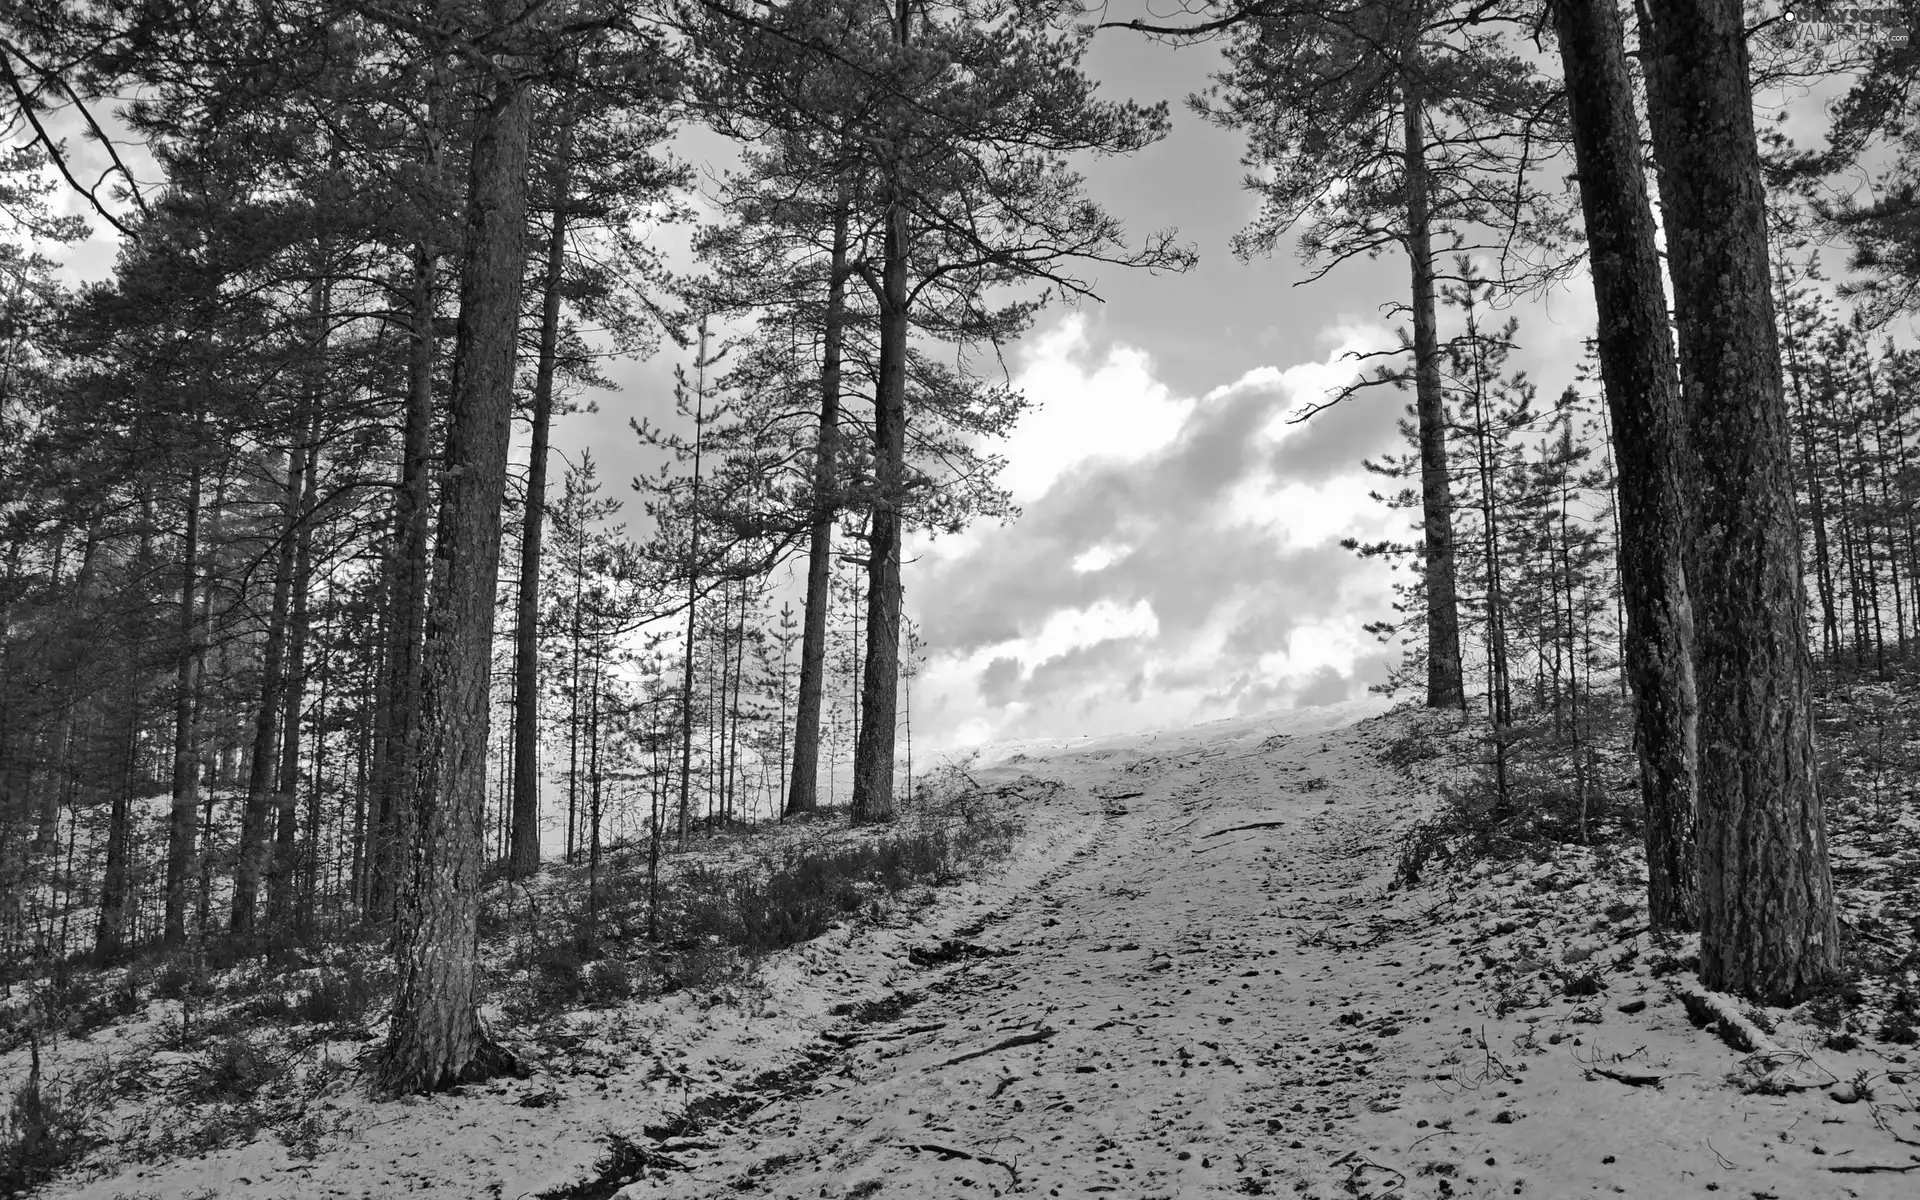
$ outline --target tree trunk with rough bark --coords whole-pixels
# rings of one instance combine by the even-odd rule
[[[1814,746],[1803,584],[1790,467],[1791,445],[1769,276],[1766,213],[1752,109],[1745,25],[1740,0],[1649,0],[1641,10],[1655,155],[1662,177],[1693,479],[1696,535],[1688,570],[1695,615],[1699,766],[1698,852],[1702,983],[1772,1004],[1793,1004],[1836,975],[1839,944]]]
[[[904,469],[906,355],[908,348],[908,214],[904,200],[894,199],[888,206],[884,236],[880,350],[874,425],[874,482],[867,559],[868,578],[866,648],[860,692],[851,811],[855,824],[889,821],[893,818],[896,716],[902,586],[900,555],[902,486]],[[905,42],[906,8],[901,0],[901,42]]]
[[[415,832],[401,905],[397,951],[399,978],[387,1040],[379,1056],[378,1088],[388,1094],[424,1092],[486,1077],[510,1065],[510,1056],[487,1037],[478,1017],[476,941],[480,876],[484,864],[485,772],[489,718],[490,667],[522,274],[531,90],[513,61],[495,61],[479,98],[469,184],[466,238],[447,438],[447,480],[443,487],[424,653],[420,749],[409,803]],[[487,13],[494,28],[508,29],[521,14],[512,0],[490,0]]]
[[[1623,664],[1634,689],[1634,730],[1644,814],[1651,924],[1657,929],[1692,930],[1695,919],[1696,700],[1692,660],[1692,611],[1684,565],[1689,528],[1685,490],[1686,430],[1653,220],[1617,0],[1555,0],[1554,14],[1564,68],[1598,317],[1597,348],[1617,459],[1620,533],[1618,555],[1628,618]]]
[[[1460,645],[1451,486],[1446,447],[1446,420],[1437,329],[1436,301],[1423,99],[1410,73],[1402,85],[1404,110],[1407,248],[1411,271],[1416,410],[1420,446],[1427,640],[1428,708],[1466,708]]]
[[[418,746],[421,644],[429,578],[431,443],[433,416],[433,372],[436,344],[438,254],[430,244],[416,246],[411,302],[412,323],[408,397],[403,433],[401,476],[395,499],[395,535],[391,560],[384,751],[375,773],[374,832],[370,866],[368,919],[378,924],[393,918],[414,834],[407,798]]]

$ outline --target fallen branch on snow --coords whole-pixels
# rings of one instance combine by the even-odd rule
[[[1631,1086],[1659,1086],[1664,1077],[1659,1075],[1618,1072],[1599,1067],[1589,1067],[1591,1072]]]
[[[1690,1018],[1698,1026],[1705,1027],[1711,1025],[1719,1038],[1736,1051],[1784,1057],[1790,1057],[1770,1037],[1736,1008],[1731,998],[1708,990],[1696,983],[1681,984],[1677,992]]]
[[[1203,839],[1221,836],[1229,833],[1257,829],[1287,826],[1288,821],[1280,820],[1273,820],[1241,825],[1215,831],[1202,835]]]
[[[1012,1036],[985,1048],[965,1053],[928,1068],[930,1070],[948,1067],[1004,1050],[1021,1046],[1045,1042],[1057,1034],[1057,1030],[1049,1027],[1029,1033]]]
[[[1012,1164],[993,1156],[981,1153],[975,1153],[930,1142],[928,1143],[901,1143],[903,1148],[934,1153],[940,1156],[943,1161],[961,1159],[1001,1166],[1009,1171],[1015,1185],[1019,1185],[1020,1177],[1017,1170]]]
[[[1887,1173],[1904,1173],[1920,1169],[1920,1161],[1903,1166],[1881,1165],[1856,1165],[1834,1166],[1826,1168],[1832,1172],[1854,1174]]]

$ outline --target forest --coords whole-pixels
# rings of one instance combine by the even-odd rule
[[[1062,784],[913,759],[914,683],[930,649],[907,608],[911,537],[1021,519],[1002,477],[1007,437],[1046,398],[1015,387],[1006,356],[1062,303],[1096,303],[1103,280],[1193,269],[1193,230],[1127,230],[1088,183],[1086,166],[1169,138],[1170,106],[1111,96],[1085,65],[1096,40],[1219,56],[1190,113],[1239,141],[1253,217],[1230,242],[1241,261],[1295,257],[1311,290],[1351,263],[1393,262],[1396,339],[1293,421],[1366,405],[1403,443],[1364,464],[1402,535],[1341,544],[1394,581],[1392,611],[1354,615],[1395,657],[1381,692],[1416,709],[1390,760],[1453,755],[1437,809],[1405,812],[1389,873],[1399,890],[1504,847],[1605,847],[1634,856],[1642,937],[1691,939],[1701,1004],[1794,1008],[1858,990],[1860,939],[1878,944],[1890,1045],[1912,1042],[1920,911],[1849,922],[1834,805],[1871,768],[1884,894],[1911,888],[1920,818],[1907,784],[1920,627],[1919,58],[1895,17],[1731,0],[1199,0],[1136,11],[1055,0],[15,0],[0,17],[0,545],[0,1107],[0,1195],[50,1184],[106,1141],[42,1050],[168,1004],[173,1050],[205,1055],[201,1100],[290,1087],[246,1021],[364,1022],[366,1051],[350,1088],[378,1105],[530,1076],[525,1032],[568,1004],[642,1003],[732,971],[981,881],[1050,825]],[[1589,292],[1598,320],[1561,379],[1515,365],[1552,290]],[[568,419],[615,404],[655,470],[624,482],[553,446]],[[304,1103],[292,1125],[257,1105],[204,1136],[151,1143],[168,1160],[247,1143],[265,1125],[309,1152],[323,1132]],[[673,1160],[619,1136],[599,1176],[605,1194]],[[672,396],[618,396],[610,363],[671,362]],[[74,245],[110,230],[119,252],[106,277],[77,284],[63,268]],[[1788,138],[1778,96],[1821,116],[1815,145]],[[973,932],[941,943],[942,961],[984,955]],[[730,156],[722,169],[686,157],[689,136]],[[1102,792],[1107,819],[1144,792]]]

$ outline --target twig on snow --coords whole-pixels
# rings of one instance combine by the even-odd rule
[[[1904,1173],[1920,1169],[1920,1161],[1901,1166],[1869,1164],[1865,1165],[1848,1165],[1827,1167],[1829,1171],[1837,1173],[1859,1174],[1882,1173]]]

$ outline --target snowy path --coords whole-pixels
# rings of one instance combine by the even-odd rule
[[[963,926],[934,922],[989,953],[895,975],[896,1001],[883,1021],[852,1027],[812,1087],[699,1136],[712,1147],[621,1191],[621,1197],[1108,1196],[1145,1199],[1243,1195],[1346,1197],[1580,1196],[1793,1198],[1912,1196],[1920,1135],[1901,1065],[1875,1076],[1883,1104],[1835,1104],[1822,1086],[1776,1095],[1740,1087],[1741,1058],[1685,1020],[1665,983],[1647,975],[1634,923],[1601,913],[1620,893],[1547,868],[1486,876],[1468,892],[1387,890],[1401,830],[1421,813],[1410,785],[1378,763],[1380,725],[1269,734],[1257,722],[1054,748],[977,775],[987,784],[1027,774],[1064,785],[1049,804],[1066,829],[1086,831],[1076,851]],[[1566,962],[1592,963],[1603,992],[1497,1004],[1496,992]],[[1799,1078],[1849,1077],[1852,1064],[1802,1055]]]
[[[1343,954],[1334,947],[1368,940],[1397,825],[1406,803],[1349,731],[1125,751],[1084,751],[1000,769],[1061,779],[1068,787],[1057,802],[1081,808],[1098,833],[1061,868],[985,922],[970,941],[993,954],[930,968],[904,988],[918,998],[889,1023],[869,1027],[821,1091],[763,1108],[712,1166],[671,1182],[674,1196],[754,1194],[812,1196],[989,1194],[1017,1185],[1028,1194],[1158,1196],[1294,1192],[1298,1164],[1337,1158],[1359,1113],[1394,1109],[1415,1065],[1393,1051],[1391,1025],[1419,1019],[1402,971],[1356,969],[1391,949]]]
[[[1509,1196],[1812,1200],[1914,1196],[1920,1173],[1920,1094],[1900,1047],[1863,1042],[1849,1053],[1826,1050],[1827,1030],[1781,1022],[1775,1055],[1740,1055],[1689,1023],[1673,991],[1686,971],[1653,975],[1652,962],[1685,949],[1650,945],[1632,857],[1562,848],[1550,862],[1479,866],[1468,879],[1397,892],[1387,887],[1402,834],[1425,805],[1419,786],[1381,765],[1377,754],[1405,719],[1349,724],[1380,705],[1353,704],[1075,744],[1032,743],[973,777],[1031,798],[1027,830],[1002,868],[947,889],[922,911],[844,927],[765,960],[754,983],[708,996],[690,991],[567,1016],[568,1036],[540,1047],[537,1075],[379,1106],[350,1089],[318,1105],[339,1130],[299,1157],[273,1131],[198,1159],[142,1164],[52,1189],[66,1200],[381,1200],[400,1194],[448,1200],[574,1196],[644,1198],[1054,1196],[1180,1199],[1235,1195],[1421,1200]]]

